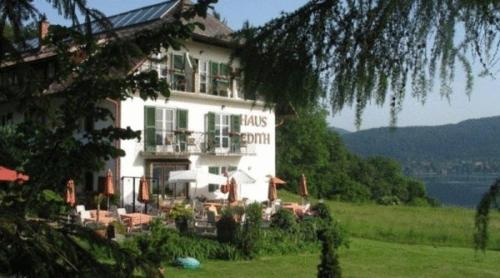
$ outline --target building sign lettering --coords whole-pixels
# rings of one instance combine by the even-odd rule
[[[266,132],[245,132],[241,133],[241,143],[252,144],[267,144],[265,145],[271,144],[270,133]],[[268,123],[266,116],[246,115],[241,115],[241,126],[253,127],[266,128]]]

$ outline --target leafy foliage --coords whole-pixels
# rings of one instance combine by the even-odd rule
[[[441,0],[435,1],[414,0],[410,1],[389,0],[335,1],[312,0],[296,11],[284,14],[260,27],[245,26],[239,35],[246,41],[236,54],[240,58],[245,77],[244,83],[247,94],[263,93],[267,99],[282,106],[291,104],[298,106],[323,96],[326,90],[334,112],[339,111],[346,105],[355,105],[357,118],[356,123],[360,125],[362,111],[372,99],[378,104],[384,104],[390,89],[391,114],[394,125],[397,113],[401,108],[403,99],[407,91],[407,87],[411,87],[413,97],[425,102],[426,94],[431,89],[436,73],[441,81],[441,94],[447,98],[451,93],[450,82],[454,79],[456,64],[462,65],[467,75],[466,91],[470,94],[473,83],[470,56],[477,58],[488,75],[495,72],[494,66],[498,59],[500,20],[500,3],[494,0],[454,1]],[[461,25],[465,31],[463,37],[456,34]]]
[[[489,216],[492,206],[499,208],[498,200],[497,199],[500,192],[500,180],[497,180],[490,188],[490,189],[484,196],[481,200],[477,207],[475,218],[475,225],[476,231],[474,235],[474,241],[476,249],[480,249],[484,251],[486,249],[488,240],[488,232]]]
[[[55,195],[63,193],[65,183],[69,178],[80,179],[85,172],[99,170],[105,161],[125,154],[114,144],[114,140],[140,138],[140,132],[114,126],[113,100],[124,100],[136,94],[145,99],[169,95],[168,84],[158,78],[157,73],[153,71],[137,74],[129,74],[138,62],[161,48],[181,48],[183,40],[190,39],[193,29],[200,24],[189,22],[193,17],[206,15],[206,8],[216,0],[202,0],[179,13],[173,20],[160,24],[153,29],[123,36],[108,29],[109,25],[99,12],[88,7],[85,0],[47,0],[58,12],[73,22],[71,27],[52,26],[40,49],[27,49],[25,42],[28,36],[26,21],[37,21],[42,17],[31,0],[0,1],[2,13],[0,20],[0,62],[4,65],[10,65],[9,70],[17,75],[17,83],[3,82],[0,87],[0,99],[16,108],[18,112],[25,115],[24,120],[16,125],[0,129],[0,160],[3,165],[26,172],[31,180],[20,188],[13,185],[2,188],[0,196],[0,244],[7,247],[0,250],[1,272],[10,275],[47,277],[92,275],[127,276],[138,270],[152,277],[159,275],[157,269],[150,267],[146,261],[109,242],[97,239],[93,231],[54,222],[66,208]],[[50,52],[49,59],[58,71],[54,78],[47,78],[37,63],[29,63],[20,59],[22,55],[31,55],[40,50]],[[93,251],[102,247],[111,253],[112,264],[101,261]],[[99,37],[93,35],[89,26],[95,20],[108,30]],[[83,129],[80,124],[85,121],[90,122],[92,127]],[[86,17],[83,23],[78,20],[79,12]],[[97,43],[104,35],[107,43]],[[102,123],[100,129],[92,125],[96,122]],[[44,217],[38,221],[34,217]]]
[[[296,216],[289,210],[283,209],[279,209],[276,213],[271,216],[271,227],[274,228],[280,229],[286,232],[293,232],[295,231],[297,227]]]
[[[239,224],[235,220],[233,212],[231,209],[224,209],[221,218],[217,221],[216,225],[217,231],[217,240],[221,243],[230,243],[234,244],[236,243],[239,231]]]
[[[376,157],[365,159],[359,157],[349,152],[338,135],[327,127],[326,114],[315,106],[310,106],[298,109],[298,117],[287,121],[277,131],[277,173],[288,181],[287,189],[293,191],[297,190],[300,176],[303,172],[308,178],[308,188],[310,193],[319,197],[334,198],[350,201],[366,201],[370,200],[379,201],[390,199],[395,200],[395,203],[410,203],[417,198],[426,199],[426,192],[422,183],[413,179],[404,176],[401,166],[394,160],[381,157]]]
[[[245,211],[246,215],[246,219],[241,230],[238,240],[238,247],[241,251],[242,255],[246,258],[250,259],[254,258],[257,254],[261,243],[261,236],[262,214],[262,209],[260,203],[252,203],[246,207]]]

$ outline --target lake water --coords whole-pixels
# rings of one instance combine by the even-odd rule
[[[423,181],[424,181],[429,196],[438,200],[444,205],[467,207],[476,207],[480,200],[484,194],[494,182],[496,179],[500,178],[500,173],[498,174],[451,175],[445,176],[429,175],[419,176],[415,177]]]

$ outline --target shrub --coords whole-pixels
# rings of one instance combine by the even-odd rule
[[[285,231],[290,232],[295,232],[297,224],[295,215],[290,211],[285,209],[279,209],[276,213],[271,216],[271,227],[274,228],[278,228]]]
[[[239,224],[235,221],[233,211],[230,209],[224,209],[221,218],[216,224],[217,232],[217,240],[221,243],[236,243],[237,236],[239,231]]]
[[[331,232],[334,231],[330,229],[326,229],[318,232],[318,238],[322,241],[321,260],[320,264],[318,266],[318,271],[317,278],[332,278],[341,277],[341,271],[336,250],[339,246],[335,244],[335,235]]]
[[[169,216],[173,219],[174,219],[177,229],[182,233],[187,233],[188,229],[188,222],[194,218],[192,209],[186,208],[182,205],[176,205],[170,212]]]
[[[385,206],[392,205],[399,205],[400,203],[400,199],[396,196],[383,196],[377,200],[377,203],[381,205],[387,205]]]
[[[245,211],[246,215],[246,220],[243,226],[242,230],[238,239],[238,246],[244,257],[250,259],[254,258],[258,252],[260,244],[261,235],[262,213],[262,209],[260,203],[254,203],[247,206]]]
[[[312,211],[316,214],[316,216],[325,221],[332,221],[333,219],[330,213],[329,209],[326,204],[322,203],[318,203],[312,207]]]

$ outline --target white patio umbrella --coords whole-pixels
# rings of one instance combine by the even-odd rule
[[[196,183],[195,192],[195,196],[199,181],[203,181],[209,184],[226,184],[226,177],[221,176],[213,174],[197,169],[191,169],[193,170],[188,170],[174,171],[170,172],[170,177],[169,175],[168,183],[188,183],[192,182]]]
[[[234,178],[238,185],[239,184],[240,186],[240,196],[242,196],[242,192],[243,184],[253,184],[257,181],[255,179],[246,172],[242,170],[238,169],[239,170],[231,171],[228,173],[228,177],[229,179]]]
[[[238,169],[239,170],[231,171],[228,174],[229,179],[234,178],[238,184],[252,184],[256,182],[256,180],[251,176],[249,174],[242,170]]]

